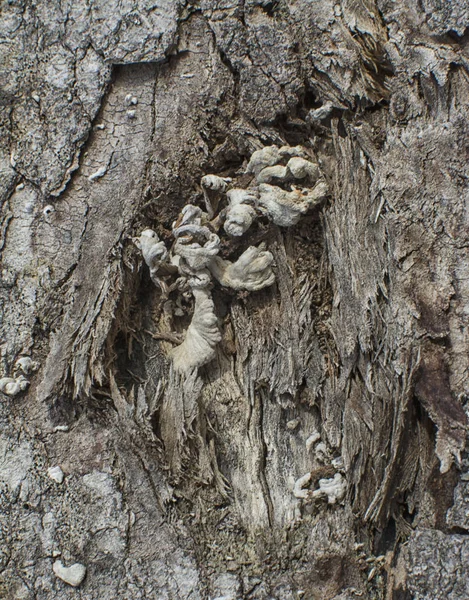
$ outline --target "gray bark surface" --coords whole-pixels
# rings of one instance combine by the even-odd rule
[[[13,376],[15,360],[25,355],[40,363],[27,391],[12,397],[0,392],[0,598],[32,600],[191,599],[469,599],[467,407],[468,396],[469,206],[467,179],[469,94],[468,55],[469,4],[465,1],[411,0],[242,0],[73,2],[8,0],[0,7],[0,333],[1,377]],[[314,153],[331,190],[327,201],[288,229],[262,222],[250,235],[250,243],[264,242],[275,258],[276,285],[249,295],[215,286],[213,296],[223,338],[215,360],[188,376],[174,374],[168,353],[190,322],[190,301],[178,318],[164,302],[131,238],[150,226],[169,242],[172,223],[187,202],[203,205],[200,178],[208,172],[237,179],[254,151],[269,145],[304,145]],[[321,478],[333,476],[340,457],[348,490],[343,503],[301,500],[292,493],[296,480],[311,472],[311,491]],[[51,567],[58,557],[65,565],[84,564],[87,576],[76,589],[58,578]],[[61,484],[47,474],[58,465],[66,476]],[[305,443],[318,430],[322,447]],[[223,252],[235,254],[240,248],[226,244]]]

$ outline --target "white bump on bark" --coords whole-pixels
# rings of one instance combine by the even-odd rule
[[[16,378],[6,377],[0,379],[0,391],[9,396],[15,396],[28,388],[29,382],[22,376]]]
[[[26,356],[22,356],[15,362],[14,371],[21,370],[25,375],[29,375],[34,372],[38,370],[40,364]]]
[[[54,481],[59,484],[63,483],[64,478],[64,474],[60,466],[55,466],[47,469],[47,475]]]
[[[95,172],[88,177],[89,182],[90,181],[94,181],[104,176],[107,170],[107,167],[103,166],[102,166]]]
[[[340,456],[331,461],[331,465],[337,470],[344,470],[344,462],[342,457]]]
[[[289,431],[294,431],[299,426],[300,422],[301,422],[299,418],[297,418],[291,420],[286,423],[286,426]]]
[[[294,178],[299,179],[303,179],[309,177],[315,182],[318,178],[320,174],[318,165],[317,164],[300,157],[293,157],[288,161],[287,166],[287,170],[291,173]]]
[[[317,460],[324,463],[327,460],[328,456],[328,452],[326,444],[322,442],[321,442],[316,446],[315,451],[315,456]]]
[[[53,205],[46,205],[43,209],[42,211],[43,215],[46,220],[50,218],[51,216],[55,211],[55,209]]]
[[[304,158],[308,155],[304,147],[298,145],[293,147],[289,146],[282,146],[279,151],[280,157],[302,157]]]
[[[296,481],[293,488],[293,493],[296,498],[305,500],[308,499],[310,493],[309,490],[303,489],[311,483],[311,473],[307,473],[298,479]]]
[[[61,560],[56,560],[53,564],[53,571],[55,575],[66,583],[74,587],[78,587],[84,579],[86,574],[86,567],[80,563],[76,563],[68,567],[64,566]]]
[[[54,432],[68,432],[70,429],[68,425],[58,425],[54,427]]]
[[[306,447],[307,451],[309,451],[315,443],[321,439],[321,437],[320,433],[316,430],[307,438],[306,443]]]
[[[136,96],[132,96],[132,94],[127,94],[125,98],[125,103],[129,106],[138,104],[138,99]]]

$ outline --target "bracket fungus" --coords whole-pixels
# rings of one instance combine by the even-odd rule
[[[286,191],[279,187],[268,184],[261,184],[259,187],[260,194],[258,202],[259,209],[275,224],[282,227],[289,227],[298,223],[302,215],[306,214],[310,209],[317,205],[324,199],[327,194],[327,185],[320,180],[312,190],[305,188],[300,190],[295,188],[291,192]]]
[[[258,247],[250,246],[234,263],[216,256],[209,266],[210,271],[217,281],[223,286],[238,290],[257,291],[273,284],[275,280],[275,276],[272,270],[272,265],[274,261],[273,255],[268,251],[264,251]]]
[[[180,373],[202,366],[214,358],[217,344],[222,340],[211,292],[214,280],[223,287],[251,292],[256,292],[275,283],[274,256],[262,244],[258,247],[250,246],[233,262],[220,255],[222,249],[240,241],[259,216],[267,217],[275,226],[286,227],[294,226],[308,210],[318,205],[327,196],[327,186],[316,163],[312,161],[308,151],[301,146],[292,147],[271,145],[256,151],[251,155],[245,174],[255,174],[248,188],[230,188],[232,178],[206,174],[201,180],[206,212],[198,206],[187,204],[173,224],[172,231],[175,242],[169,251],[153,230],[145,229],[134,242],[141,251],[154,283],[161,288],[166,297],[174,290],[187,294],[189,290],[194,298],[194,312],[183,342],[171,351],[174,369]],[[231,238],[230,243],[223,245],[219,237],[221,224],[225,233]],[[161,280],[161,276],[177,276],[177,280],[169,286]],[[227,205],[218,213],[218,205],[225,194]],[[301,181],[302,190],[293,185],[296,180]],[[299,498],[305,492],[298,487]]]

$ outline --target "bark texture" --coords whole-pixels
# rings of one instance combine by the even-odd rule
[[[198,599],[469,599],[468,457],[466,451],[468,382],[469,222],[467,181],[469,93],[468,48],[469,4],[463,0],[319,0],[81,1],[11,0],[1,4],[0,31],[1,377],[13,376],[17,357],[29,356],[40,364],[26,393],[0,396],[0,598],[25,600]],[[204,206],[200,178],[210,172],[243,183],[243,171],[252,152],[269,145],[304,145],[314,154],[331,189],[327,202],[288,229],[261,222],[250,232],[250,243],[264,242],[275,258],[276,285],[248,295],[214,286],[213,297],[223,338],[214,361],[189,375],[176,374],[170,365],[171,349],[190,323],[191,300],[163,299],[131,239],[150,227],[169,242],[172,223],[187,202]],[[348,484],[345,502],[333,505],[294,497],[295,481],[310,472],[310,490],[340,470]],[[64,565],[85,564],[87,577],[76,589],[55,576],[52,566],[58,556]],[[240,246],[225,242],[224,258],[238,257]],[[58,465],[66,476],[61,484],[47,474]]]

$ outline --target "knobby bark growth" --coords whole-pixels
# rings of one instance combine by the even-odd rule
[[[469,268],[467,173],[469,8],[466,2],[392,0],[290,0],[107,2],[10,1],[1,6],[0,123],[1,379],[0,429],[0,597],[29,599],[199,598],[352,599],[469,598],[468,489],[466,442]],[[171,354],[189,326],[194,307],[190,296],[165,294],[154,282],[133,240],[149,227],[170,247],[172,225],[185,204],[204,205],[203,175],[216,174],[248,187],[247,161],[255,150],[268,146],[304,146],[317,162],[328,185],[328,198],[289,228],[258,219],[248,232],[249,245],[263,244],[274,257],[276,284],[250,294],[214,285],[212,296],[221,336],[213,362],[187,373],[171,368]],[[313,493],[340,474],[347,486],[344,500]],[[64,581],[75,563],[87,568],[76,589]],[[222,256],[235,261],[246,247],[224,240]]]

